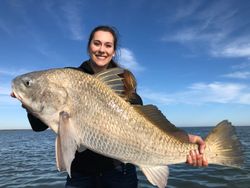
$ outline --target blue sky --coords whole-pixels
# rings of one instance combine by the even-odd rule
[[[119,0],[43,0],[39,1],[33,0],[0,0],[0,7],[0,129],[30,128],[25,111],[17,100],[13,99],[9,96],[11,81],[17,75],[31,71],[58,67],[73,66],[79,66],[81,62],[87,59],[86,46],[89,33],[95,26],[105,24],[115,26],[119,31],[120,35],[118,60],[121,65],[132,70],[138,80],[138,92],[145,104],[156,104],[170,121],[179,126],[212,126],[224,119],[228,119],[235,125],[250,125],[250,18],[250,2],[246,0],[211,0],[207,1],[191,0],[129,0],[125,1]]]

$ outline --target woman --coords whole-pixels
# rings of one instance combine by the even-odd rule
[[[71,173],[72,177],[67,177],[66,187],[83,187],[85,188],[90,187],[94,188],[98,187],[113,188],[137,188],[137,178],[135,166],[131,164],[124,164],[117,160],[103,156],[89,150],[75,153],[75,158],[72,163],[71,168]],[[88,43],[88,51],[90,58],[89,60],[80,65],[79,69],[88,74],[94,74],[106,69],[119,66],[113,61],[117,48],[117,34],[114,28],[107,26],[98,26],[91,32]],[[126,100],[132,104],[137,104],[142,105],[142,100],[136,93],[136,81],[131,72],[125,71],[123,75]],[[190,142],[199,144],[200,148],[200,151],[190,151],[190,155],[187,158],[187,163],[196,166],[207,166],[207,162],[201,155],[206,145],[200,137],[193,135],[189,135]],[[49,127],[28,113],[28,117],[32,128],[35,131],[43,131]]]

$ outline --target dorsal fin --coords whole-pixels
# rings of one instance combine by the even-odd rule
[[[124,69],[116,67],[117,68],[111,68],[100,72],[94,75],[95,77],[104,83],[108,86],[117,94],[121,97],[125,97],[124,94],[124,87],[123,78],[119,76],[119,75],[124,73]]]
[[[142,115],[148,120],[162,130],[167,133],[175,137],[179,140],[185,142],[189,143],[189,138],[187,133],[184,131],[178,128],[169,121],[167,119],[164,115],[156,106],[152,105],[143,105],[145,106],[137,105],[133,105],[134,109]]]

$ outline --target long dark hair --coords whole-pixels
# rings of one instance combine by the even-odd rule
[[[128,101],[132,96],[132,95],[136,90],[137,84],[136,80],[134,76],[129,70],[125,69],[124,74],[123,72],[122,76],[124,79],[124,84],[125,96],[126,94]],[[114,50],[116,53],[118,46],[118,39],[119,33],[117,29],[115,27],[111,26],[103,25],[101,25],[96,27],[91,31],[88,41],[87,48],[88,52],[89,50],[90,44],[94,36],[95,32],[99,31],[103,31],[110,32],[112,35],[114,39]],[[110,62],[108,67],[111,68],[118,67],[122,67],[112,59]]]

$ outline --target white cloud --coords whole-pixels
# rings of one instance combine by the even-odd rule
[[[173,35],[167,35],[163,37],[162,36],[162,41],[166,41],[166,42],[170,41],[173,42],[177,42],[181,43],[191,41],[196,40],[198,39],[194,36],[197,36],[197,31],[194,30],[194,28],[187,28],[182,31],[177,31],[177,33]]]
[[[119,59],[119,63],[126,68],[132,71],[140,71],[144,70],[144,69],[137,61],[132,51],[126,48],[121,48],[120,51],[121,53]]]
[[[242,84],[226,83],[214,82],[212,83],[207,84],[205,83],[197,83],[193,84],[190,88],[192,91],[192,93],[196,95],[201,102],[208,102],[225,103],[229,103],[238,101],[238,99],[237,98],[243,94],[241,93],[246,87],[246,86]]]
[[[157,104],[166,105],[174,103],[176,103],[176,99],[171,96],[173,95],[169,95],[162,92],[153,91],[147,88],[139,88],[139,93],[143,99],[147,99],[151,101],[154,101],[153,104]]]
[[[212,50],[212,54],[216,56],[231,57],[243,57],[250,58],[250,43],[246,42],[240,43],[236,41],[235,41],[223,46],[219,46],[218,44],[217,48],[216,48]],[[250,36],[245,36],[243,40],[245,41],[249,41],[250,40]]]
[[[241,69],[250,68],[250,62],[242,62],[244,63],[240,63],[232,66],[232,69]]]
[[[188,87],[186,91],[164,94],[161,92],[154,92],[148,89],[144,88],[141,94],[142,97],[151,101],[156,104],[164,105],[169,104],[185,104],[200,105],[208,103],[218,103],[229,104],[233,103],[242,104],[250,104],[250,93],[249,86],[243,84],[229,83],[214,82],[212,83],[195,83]]]
[[[182,45],[186,45],[193,48],[197,47],[200,52],[200,46],[203,46],[205,51],[207,51],[211,56],[222,57],[239,57],[250,58],[250,42],[249,44],[250,36],[248,30],[248,19],[242,19],[242,15],[238,13],[246,11],[241,9],[242,7],[238,6],[232,2],[228,3],[224,1],[209,2],[205,8],[200,6],[205,4],[203,4],[192,2],[186,7],[189,7],[186,14],[182,5],[176,13],[168,24],[174,24],[168,26],[172,28],[172,33],[167,33],[162,37],[162,41],[168,41],[181,43]],[[202,43],[202,45],[197,45],[198,43]],[[175,25],[179,25],[178,27]],[[193,24],[186,24],[191,23]]]
[[[248,71],[235,71],[237,72],[233,72],[228,74],[223,75],[223,77],[234,78],[242,79],[246,79],[250,78],[250,72]]]
[[[176,42],[184,44],[187,42],[193,43],[194,42],[208,42],[208,41],[214,44],[216,41],[220,41],[221,39],[225,37],[225,33],[220,32],[214,33],[216,32],[210,32],[212,33],[202,31],[202,29],[198,27],[190,27],[188,28],[182,29],[181,31],[177,31],[174,35],[167,35],[163,37],[162,36],[162,41],[171,42]]]
[[[82,41],[85,37],[83,24],[82,17],[84,15],[80,9],[81,7],[82,9],[83,1],[74,1],[74,3],[70,2],[71,1],[66,1],[59,4],[53,1],[43,1],[43,6],[46,12],[50,15],[52,19],[54,19],[57,26],[59,26],[60,30],[66,33],[67,37],[68,37],[73,40],[78,40]],[[59,6],[59,9],[56,9],[58,11],[55,11],[55,7],[55,6]]]
[[[197,1],[193,0],[195,1],[188,1],[190,2],[184,5],[186,6],[182,6],[178,8],[180,9],[177,9],[175,14],[174,16],[174,20],[179,20],[184,18],[190,16],[195,13],[201,4],[201,1]]]
[[[64,14],[68,28],[71,34],[72,39],[77,40],[78,40],[82,41],[84,38],[83,26],[82,21],[82,17],[80,17],[84,14],[81,14],[78,5],[79,1],[78,3],[73,3],[69,2],[71,3],[66,3],[63,7],[62,5],[62,10],[63,10],[65,14]]]

